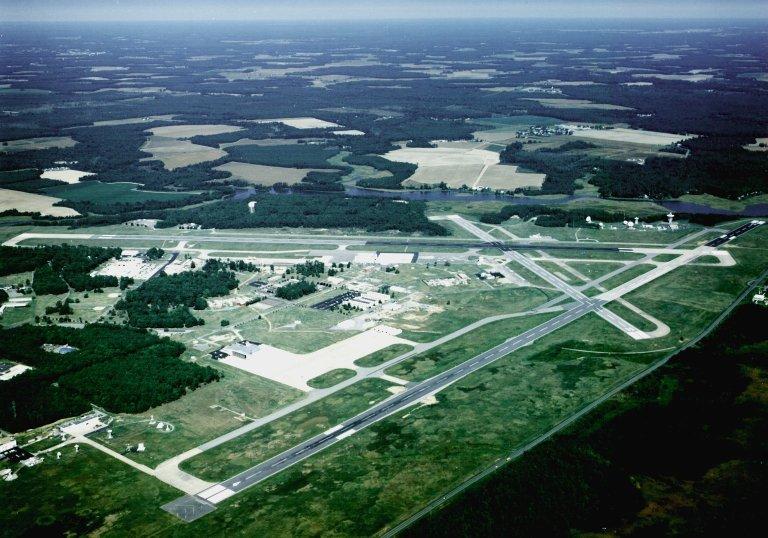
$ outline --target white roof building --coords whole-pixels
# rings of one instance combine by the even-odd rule
[[[247,359],[250,358],[258,352],[261,347],[260,343],[244,340],[228,345],[221,349],[221,352],[231,356],[243,359]]]

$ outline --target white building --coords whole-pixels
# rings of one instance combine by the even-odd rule
[[[221,349],[221,353],[234,357],[242,359],[249,359],[259,351],[261,347],[260,343],[244,340],[226,346]]]
[[[351,307],[362,309],[360,310],[369,310],[381,304],[385,304],[391,301],[390,296],[386,294],[370,291],[363,293],[359,296],[344,302]]]

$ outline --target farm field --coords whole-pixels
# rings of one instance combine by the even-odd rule
[[[10,140],[0,144],[0,153],[7,152],[16,152],[34,150],[42,150],[52,148],[67,148],[75,146],[76,142],[71,136],[60,136],[58,137],[44,137],[25,139]]]
[[[80,214],[73,208],[53,206],[62,199],[60,198],[13,190],[0,188],[0,212],[15,209],[21,212],[38,212],[44,215],[59,216],[75,216]]]
[[[152,157],[144,160],[161,160],[167,170],[171,170],[208,161],[214,161],[228,154],[223,150],[193,143],[186,139],[196,136],[202,136],[236,132],[242,128],[226,125],[173,125],[149,129],[150,136],[141,148],[141,152],[152,153]]]
[[[305,168],[296,168],[269,166],[232,161],[218,166],[213,169],[231,173],[230,179],[239,180],[258,185],[271,186],[278,182],[292,185],[301,182],[309,171],[319,171],[319,169]]]

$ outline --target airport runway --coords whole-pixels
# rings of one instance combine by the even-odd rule
[[[754,220],[724,234],[717,238],[706,243],[706,246],[713,247],[717,247],[765,223],[764,221],[758,220]]]
[[[192,521],[213,510],[216,504],[247,488],[252,486],[325,449],[337,442],[374,423],[417,403],[426,396],[440,391],[476,371],[593,311],[601,305],[601,301],[588,299],[559,315],[515,337],[423,382],[412,384],[403,392],[391,397],[368,410],[292,448],[193,496],[189,495],[164,505],[163,509],[187,521]]]
[[[438,392],[480,369],[592,312],[597,314],[617,326],[627,324],[624,320],[602,307],[607,301],[599,297],[589,298],[517,252],[505,250],[505,255],[510,259],[518,262],[575,300],[570,309],[539,325],[446,371],[424,381],[407,385],[405,392],[395,395],[350,419],[251,468],[194,495],[187,495],[164,505],[163,509],[185,521],[192,521],[214,510],[217,503],[265,480],[369,426],[374,423],[417,403],[425,397]],[[753,221],[711,242],[692,251],[690,257],[694,258],[705,251],[761,225],[764,221]],[[488,234],[463,218],[458,224],[485,240]],[[647,282],[640,276],[619,288],[632,289]],[[667,263],[665,273],[689,260],[685,260],[678,263]],[[504,245],[494,240],[488,242],[499,249]],[[629,333],[635,328],[627,323],[628,327],[619,327]],[[650,280],[658,276],[652,272]]]

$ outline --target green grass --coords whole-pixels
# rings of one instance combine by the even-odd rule
[[[329,164],[327,160],[337,154],[338,150],[326,148],[320,145],[298,144],[299,145],[273,146],[241,145],[227,147],[227,151],[232,160],[242,162],[272,166],[303,168],[333,169],[333,165]]]
[[[620,303],[614,301],[605,306],[608,310],[616,314],[642,331],[652,331],[657,327],[652,323]]]
[[[660,254],[652,258],[652,261],[659,262],[667,262],[675,259],[679,256],[676,254]]]
[[[556,249],[548,250],[544,248],[541,250],[550,256],[558,258],[586,260],[632,261],[643,258],[645,254],[635,252],[615,251],[601,251],[587,248],[580,250],[564,250]]]
[[[321,389],[329,388],[355,376],[355,371],[350,369],[342,368],[338,368],[325,373],[310,380],[306,383],[312,388]]]
[[[412,350],[412,346],[404,344],[395,344],[356,360],[354,364],[361,367],[374,367]]]
[[[136,415],[119,415],[112,425],[113,439],[107,439],[106,431],[98,432],[92,436],[96,441],[122,453],[128,444],[135,446],[138,442],[144,442],[147,448],[146,452],[126,454],[132,459],[153,467],[169,458],[243,425],[251,418],[263,416],[301,397],[303,392],[207,359],[202,363],[219,368],[224,374],[222,380],[203,386],[180,399]],[[150,418],[172,424],[173,432],[164,432],[149,423]]]
[[[391,384],[380,379],[370,378],[356,383],[284,417],[228,442],[211,449],[186,461],[181,465],[182,469],[194,475],[207,480],[218,481],[245,470],[296,445],[300,442],[320,433],[363,411],[372,405],[392,395],[387,389]]]
[[[46,195],[74,201],[88,201],[104,203],[133,203],[157,200],[161,201],[183,199],[196,194],[191,192],[158,192],[137,190],[139,184],[133,183],[103,183],[96,181],[85,181],[80,183],[63,185],[44,189]]]
[[[601,285],[607,289],[610,290],[619,286],[642,275],[650,270],[655,268],[655,266],[650,264],[641,264],[630,268],[623,272],[602,282]]]
[[[405,360],[387,369],[387,374],[412,381],[420,381],[437,374],[471,358],[478,354],[552,318],[555,314],[548,313],[508,319],[495,322],[482,326],[448,342]]]
[[[568,265],[591,279],[599,278],[623,266],[623,264],[617,263],[593,262],[577,262],[569,261]]]
[[[238,327],[243,338],[266,343],[296,353],[308,353],[327,346],[356,334],[356,331],[330,331],[330,327],[349,318],[339,312],[322,311],[295,305],[290,305],[262,315],[262,319],[254,319]],[[314,294],[308,302],[314,303]],[[301,323],[292,327],[297,320]]]
[[[4,508],[0,514],[0,524],[4,536],[17,536],[111,534],[150,536],[183,525],[180,521],[159,510],[159,506],[179,496],[179,491],[86,445],[81,445],[79,453],[75,454],[73,447],[69,446],[61,450],[62,456],[59,461],[50,453],[43,463],[33,468],[21,468],[17,481],[0,483],[0,495],[3,499]]]

